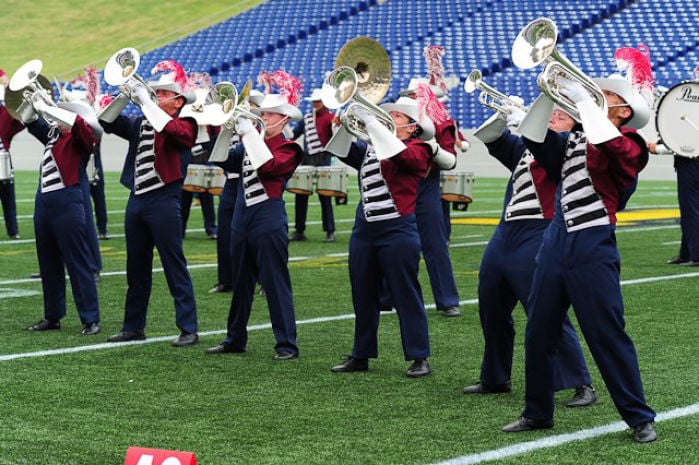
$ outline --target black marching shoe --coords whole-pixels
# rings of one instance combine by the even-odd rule
[[[346,358],[344,362],[331,368],[331,371],[336,373],[368,371],[368,359],[357,359],[350,356]]]
[[[329,243],[336,242],[336,240],[333,232],[328,232],[323,240],[323,242]]]
[[[81,332],[82,335],[94,335],[99,333],[101,329],[100,330],[99,322],[94,322],[90,323],[84,323],[82,327],[84,327],[83,328]]]
[[[478,382],[477,384],[464,387],[462,391],[465,394],[486,394],[507,393],[511,393],[511,383],[509,382],[503,385],[489,385]]]
[[[292,352],[286,351],[281,351],[277,353],[276,353],[273,360],[280,361],[293,360],[298,358],[298,354]]]
[[[527,418],[522,416],[515,421],[509,424],[505,425],[502,429],[503,432],[511,433],[542,429],[548,429],[553,427],[553,420],[536,420]]]
[[[26,329],[29,331],[39,331],[52,330],[56,330],[60,329],[61,325],[59,320],[48,319],[44,319]]]
[[[216,293],[227,293],[232,292],[232,286],[225,284],[221,283],[217,283],[213,288],[207,292],[211,294]]]
[[[426,376],[430,374],[431,370],[427,359],[416,359],[411,365],[407,371],[406,370],[406,375],[413,378]]]
[[[195,345],[199,342],[199,338],[197,333],[182,333],[172,342],[172,346],[177,347],[182,347]]]
[[[643,443],[651,442],[657,439],[657,434],[655,430],[653,422],[648,422],[634,427],[634,439],[636,442]]]
[[[308,239],[307,238],[303,232],[295,232],[290,236],[289,240],[292,241],[305,241]]]
[[[121,342],[136,341],[145,340],[146,336],[143,330],[137,330],[133,331],[123,331],[111,336],[107,337],[107,342]]]
[[[452,306],[454,307],[450,307],[443,310],[446,317],[457,317],[461,315],[461,314],[460,310],[458,306]]]
[[[569,407],[583,407],[591,405],[596,402],[597,398],[594,387],[590,385],[581,385],[583,386],[576,387],[574,395],[570,401],[566,405]]]
[[[683,258],[679,256],[676,256],[666,261],[667,264],[682,264],[686,263],[690,261],[688,258]]]
[[[238,350],[229,345],[221,343],[213,347],[206,349],[205,352],[207,354],[214,354],[235,353],[244,353],[246,350]]]

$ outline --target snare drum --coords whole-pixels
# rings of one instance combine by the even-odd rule
[[[190,164],[187,168],[187,173],[183,185],[184,190],[192,192],[208,192],[213,195],[220,195],[226,182],[225,172],[222,168],[213,166],[196,164]]]
[[[442,199],[450,202],[467,203],[472,202],[472,188],[475,181],[474,173],[470,172],[461,172],[455,171],[453,172],[441,172],[440,180],[441,194]]]
[[[227,178],[223,168],[218,167],[214,166],[207,166],[206,177],[206,182],[207,192],[212,195],[220,195],[223,191],[225,183]]]
[[[346,197],[348,190],[348,173],[346,167],[318,167],[317,184],[316,191],[319,195],[331,197]]]
[[[3,181],[13,179],[13,175],[10,157],[10,154],[5,150],[0,150],[0,181]]]
[[[303,195],[310,195],[313,193],[313,189],[316,179],[316,168],[312,166],[307,166],[298,166],[287,182],[286,186],[286,190],[292,193]]]

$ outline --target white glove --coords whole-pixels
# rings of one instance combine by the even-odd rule
[[[585,88],[580,82],[568,79],[563,77],[559,77],[558,81],[559,89],[560,94],[568,98],[576,104],[587,99],[591,99],[592,98]]]
[[[146,88],[143,85],[139,84],[134,87],[132,91],[132,95],[135,99],[137,104],[141,105],[145,102],[151,100],[150,94]]]
[[[526,112],[520,108],[514,105],[508,103],[504,105],[504,108],[507,112],[506,122],[508,127],[518,127],[526,115]]]
[[[366,125],[372,123],[370,122],[376,121],[376,117],[368,111],[358,106],[354,112],[354,115],[361,121]]]
[[[436,156],[439,151],[441,147],[440,146],[434,137],[424,142],[426,142],[430,147],[432,156]]]
[[[243,136],[254,130],[254,126],[250,120],[241,116],[239,116],[236,120],[235,128],[238,135]]]

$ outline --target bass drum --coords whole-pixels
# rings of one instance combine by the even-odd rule
[[[676,85],[667,91],[658,104],[656,119],[656,127],[662,143],[676,154],[684,157],[693,158],[699,157],[699,81],[688,81]]]

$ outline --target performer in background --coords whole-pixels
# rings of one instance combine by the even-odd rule
[[[304,153],[296,142],[285,139],[282,133],[288,121],[299,121],[303,115],[297,107],[301,85],[297,79],[285,72],[279,71],[272,74],[274,83],[282,93],[266,95],[258,108],[252,111],[259,114],[265,127],[264,140],[249,119],[240,115],[235,122],[236,130],[242,141],[231,150],[228,160],[220,164],[227,172],[237,171],[240,176],[239,189],[231,227],[231,248],[233,295],[229,311],[227,337],[219,344],[205,351],[209,354],[238,353],[247,351],[247,326],[258,280],[264,288],[274,335],[276,340],[274,359],[279,361],[294,360],[300,355],[296,340],[296,324],[291,282],[288,270],[288,221],[282,196],[286,180],[301,162]]]
[[[459,296],[448,246],[449,235],[448,231],[449,215],[445,216],[441,198],[440,181],[441,170],[453,169],[456,165],[456,160],[452,166],[441,167],[433,161],[430,166],[426,177],[420,181],[415,211],[421,243],[421,248],[429,278],[432,291],[437,310],[444,313],[446,317],[460,317]],[[458,141],[456,124],[443,104],[438,98],[446,96],[446,84],[442,78],[441,57],[444,52],[443,47],[427,46],[424,51],[430,73],[430,79],[415,78],[411,80],[407,89],[403,90],[401,94],[417,100],[419,106],[424,107],[427,115],[435,124],[435,140],[443,150],[456,155],[455,147]]]
[[[499,111],[478,128],[474,135],[484,142],[490,154],[511,171],[505,194],[503,210],[500,221],[483,254],[479,272],[478,297],[479,314],[484,340],[484,348],[479,383],[463,388],[464,394],[484,394],[510,392],[515,333],[512,312],[519,301],[528,313],[528,298],[535,266],[535,256],[541,244],[544,231],[553,218],[556,184],[526,148],[522,139],[509,131],[506,126],[517,127],[525,115],[520,97],[509,96],[514,104],[506,106],[507,113]],[[595,403],[596,396],[577,335],[567,315],[563,321],[563,335],[553,362],[554,374],[553,389],[557,391],[575,387],[575,395],[566,405],[570,407],[583,407]],[[555,109],[547,125],[551,130],[559,133],[568,132],[577,123],[561,109]]]
[[[197,122],[191,118],[180,118],[178,115],[183,105],[194,101],[194,94],[190,92],[186,75],[179,64],[169,59],[158,63],[152,70],[152,80],[148,84],[157,96],[158,104],[153,102],[145,85],[137,84],[129,92],[142,105],[148,105],[150,114],[159,121],[150,121],[144,117],[127,117],[121,114],[112,122],[100,120],[105,130],[129,141],[129,148],[120,181],[130,192],[126,208],[125,225],[127,256],[127,290],[122,331],[108,338],[108,342],[121,342],[145,339],[146,318],[152,285],[153,249],[157,248],[171,294],[174,300],[177,326],[181,333],[171,345],[178,347],[198,344],[198,326],[196,305],[192,283],[183,250],[181,207],[182,174],[181,161],[194,144],[197,133]]]
[[[561,76],[557,82],[560,93],[575,104],[581,123],[569,133],[547,132],[543,143],[537,143],[527,134],[523,134],[526,146],[550,176],[558,181],[554,218],[544,233],[542,245],[538,252],[529,303],[529,314],[525,337],[526,383],[525,407],[520,418],[502,428],[506,432],[518,432],[552,427],[554,410],[553,361],[563,336],[563,322],[571,303],[584,337],[617,409],[623,419],[634,431],[634,440],[649,443],[657,438],[654,426],[655,412],[646,404],[635,347],[625,329],[623,300],[620,282],[620,259],[615,236],[616,212],[621,198],[648,161],[646,143],[636,131],[648,122],[652,98],[652,74],[648,56],[635,49],[621,48],[614,54],[620,69],[627,70],[627,77],[616,75],[594,81],[602,90],[608,106],[606,115],[595,103],[585,85]]]
[[[9,79],[4,70],[0,69],[0,165],[0,174],[0,200],[2,204],[4,220],[7,233],[10,239],[20,239],[17,221],[13,169],[10,151],[11,142],[15,135],[24,129],[24,125],[19,121],[14,119],[6,109],[4,103],[5,88],[9,83]]]
[[[351,356],[342,363],[330,369],[334,372],[368,371],[368,359],[378,357],[377,333],[379,322],[379,298],[383,279],[389,291],[399,319],[404,359],[412,362],[406,373],[410,377],[428,376],[431,371],[428,360],[430,349],[427,318],[418,273],[421,247],[415,212],[419,183],[426,175],[438,144],[431,145],[424,141],[432,139],[435,132],[433,122],[418,109],[418,102],[403,96],[395,102],[381,106],[390,116],[396,128],[395,136],[372,114],[362,108],[356,111],[356,116],[366,127],[370,142],[359,141],[343,147],[327,148],[343,162],[357,169],[359,174],[359,190],[362,194],[356,212],[355,222],[350,240],[349,265],[354,311],[356,316],[354,342]],[[454,164],[455,155],[441,150],[448,163]],[[347,130],[342,126],[334,136],[340,139]]]
[[[310,166],[331,166],[331,155],[322,149],[329,141],[332,136],[332,127],[334,116],[322,103],[320,89],[314,89],[311,95],[303,100],[311,102],[312,108],[294,128],[293,139],[298,139],[302,134],[304,138],[304,147],[305,155],[301,165]],[[290,241],[303,241],[307,239],[305,233],[309,199],[310,195],[295,194],[295,232],[290,236]],[[321,206],[322,226],[325,236],[322,242],[335,242],[335,227],[332,203],[332,197],[317,195]]]
[[[647,144],[650,152],[654,154],[674,154],[674,166],[677,178],[677,194],[680,213],[681,243],[678,255],[668,260],[667,264],[676,264],[686,266],[699,266],[699,156],[691,158],[675,154],[661,142]],[[699,64],[694,71],[693,80],[699,83]]]

